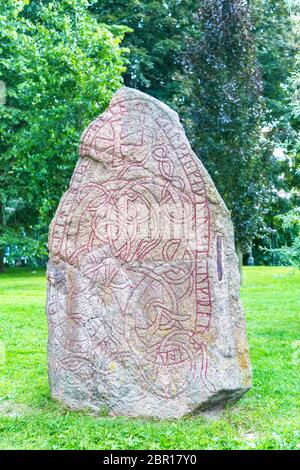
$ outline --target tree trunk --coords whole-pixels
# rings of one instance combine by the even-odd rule
[[[241,286],[243,283],[243,253],[241,244],[238,240],[236,243],[236,248],[239,264],[240,282]]]

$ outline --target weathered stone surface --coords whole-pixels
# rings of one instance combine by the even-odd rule
[[[160,102],[136,90],[122,88],[113,98],[107,111],[90,124],[81,138],[80,156],[68,190],[63,196],[50,229],[49,248],[47,312],[49,327],[49,377],[52,396],[73,408],[107,409],[111,415],[177,417],[214,407],[218,408],[228,401],[237,399],[250,387],[251,377],[244,318],[239,298],[239,276],[230,215],[205,169],[192,151],[175,112]]]

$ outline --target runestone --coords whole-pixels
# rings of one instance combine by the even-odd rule
[[[92,122],[82,134],[80,146],[80,155],[67,191],[62,198],[50,227],[49,240],[49,259],[47,273],[48,363],[51,397],[74,409],[106,410],[111,415],[175,418],[219,407],[242,396],[251,387],[251,375],[244,315],[239,296],[240,280],[231,217],[214,184],[201,162],[193,152],[176,113],[163,103],[139,91],[124,87],[114,95],[107,110]]]

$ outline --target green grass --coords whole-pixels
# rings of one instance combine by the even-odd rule
[[[228,408],[221,420],[209,421],[202,417],[196,417],[169,421],[100,417],[95,417],[83,412],[72,412],[50,400],[47,380],[46,351],[47,328],[44,310],[45,298],[45,277],[42,271],[34,272],[23,269],[9,271],[5,274],[0,275],[0,343],[6,347],[6,363],[0,350],[0,449],[255,449],[300,449],[300,392],[299,388],[300,354],[300,271],[294,271],[290,268],[274,268],[254,267],[245,269],[245,279],[242,294],[248,322],[248,332],[254,376],[253,388],[237,405]]]

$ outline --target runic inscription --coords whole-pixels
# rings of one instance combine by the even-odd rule
[[[116,94],[107,111],[90,124],[82,136],[79,159],[68,190],[63,197],[51,225],[49,239],[48,292],[47,309],[49,328],[49,372],[52,395],[77,408],[107,406],[113,414],[163,416],[181,416],[217,394],[223,387],[222,381],[214,379],[219,363],[211,352],[211,346],[218,336],[218,313],[214,320],[214,309],[219,313],[221,297],[228,297],[228,292],[212,290],[215,278],[220,281],[224,275],[221,257],[222,239],[214,233],[214,215],[215,199],[211,202],[208,195],[213,184],[191,150],[175,113],[157,101],[137,91],[123,88]],[[234,380],[246,373],[249,380],[247,352],[241,353],[246,365],[241,373],[237,364]],[[245,382],[243,387],[234,387],[228,394],[228,399],[250,387]],[[236,340],[233,327],[227,348],[234,350]],[[220,204],[221,212],[227,209]],[[217,255],[217,263],[211,262]]]

